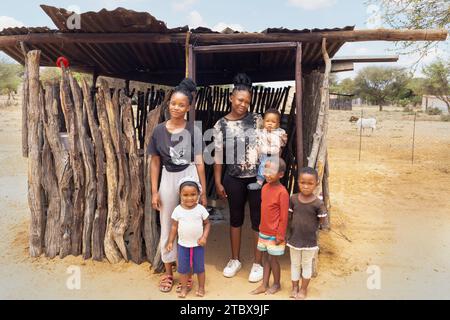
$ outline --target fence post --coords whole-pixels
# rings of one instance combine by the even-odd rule
[[[416,124],[416,120],[417,112],[415,112],[414,117],[413,127],[413,131],[412,148],[412,166],[414,162],[414,157],[415,141],[415,134]]]
[[[360,129],[360,137],[359,152],[359,162],[361,158],[361,154],[362,138],[362,124],[363,112],[363,108],[361,111],[361,121],[359,131]]]

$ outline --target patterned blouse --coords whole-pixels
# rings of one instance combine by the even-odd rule
[[[217,121],[214,127],[214,136],[215,156],[216,162],[226,165],[226,173],[233,177],[244,178],[253,177],[257,176],[258,160],[257,135],[257,129],[262,128],[263,122],[262,118],[259,114],[253,113],[248,113],[244,118],[237,120],[229,120],[223,117]]]

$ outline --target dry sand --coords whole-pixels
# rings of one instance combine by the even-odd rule
[[[410,164],[411,150],[412,116],[397,111],[371,112],[378,118],[380,127],[372,136],[364,135],[362,161],[358,161],[359,136],[347,121],[350,116],[360,114],[356,111],[332,111],[330,119],[330,134],[329,152],[331,179],[330,183],[332,204],[331,218],[332,230],[320,233],[321,248],[318,277],[311,281],[309,299],[388,299],[429,298],[450,299],[450,123],[439,122],[423,115],[418,118],[416,160],[414,166]],[[27,161],[21,155],[21,115],[19,106],[0,108],[0,299],[176,299],[175,291],[165,295],[157,290],[158,276],[152,273],[147,262],[140,265],[122,262],[116,265],[83,260],[79,257],[56,258],[51,260],[44,257],[33,259],[28,256],[28,243],[27,234],[29,219],[27,200]],[[228,225],[222,223],[213,225],[207,249],[206,266],[207,274],[206,299],[254,299],[249,293],[256,286],[246,281],[252,262],[249,258],[251,249],[250,226],[245,224],[243,242],[243,268],[234,279],[223,278],[221,272],[229,257]],[[288,299],[290,284],[289,259],[287,253],[282,259],[282,291],[273,296],[258,295],[258,299]],[[73,265],[81,268],[81,290],[69,290],[66,285],[68,277],[67,268]],[[367,289],[367,267],[377,265],[381,273],[381,289]],[[192,293],[187,298],[196,299]]]

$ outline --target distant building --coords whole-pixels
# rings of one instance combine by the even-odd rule
[[[448,114],[448,108],[445,102],[438,98],[438,97],[430,95],[423,95],[422,102],[422,110],[425,111],[432,108],[437,108],[442,111],[443,114]],[[450,100],[450,96],[446,97]]]

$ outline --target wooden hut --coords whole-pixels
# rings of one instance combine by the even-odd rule
[[[30,256],[63,257],[70,254],[101,260],[105,257],[112,263],[124,259],[139,263],[147,259],[156,270],[161,269],[157,215],[151,210],[149,180],[149,156],[144,152],[155,125],[164,119],[165,90],[154,88],[151,84],[173,86],[188,74],[202,87],[189,114],[189,120],[202,120],[206,130],[228,110],[228,88],[216,86],[229,84],[236,73],[245,72],[256,82],[295,80],[295,95],[292,105],[287,105],[288,89],[258,88],[254,91],[251,111],[262,112],[269,107],[278,108],[283,115],[282,123],[289,135],[288,145],[283,154],[289,167],[284,182],[291,191],[295,189],[297,168],[306,165],[317,168],[322,182],[319,188],[328,206],[327,128],[329,103],[328,80],[330,72],[353,69],[353,60],[331,62],[333,57],[346,41],[390,41],[415,40],[432,41],[445,40],[448,32],[441,30],[356,30],[352,27],[330,29],[294,30],[269,28],[259,33],[226,31],[219,33],[203,27],[191,31],[186,27],[168,29],[165,24],[149,14],[119,8],[112,11],[88,12],[80,15],[61,9],[42,5],[43,9],[57,26],[57,30],[42,28],[9,28],[0,32],[0,49],[25,66],[23,98],[23,154],[28,157],[28,197],[31,214],[30,239]],[[59,83],[42,85],[39,80],[39,66],[53,66],[60,55],[70,60],[70,69],[62,68],[62,78]],[[100,75],[126,80],[123,88],[111,88],[106,81],[96,81]],[[75,80],[71,71],[90,73],[93,77],[93,85]],[[148,82],[147,90],[131,90],[130,81]],[[208,169],[209,194],[213,196],[211,167]]]

